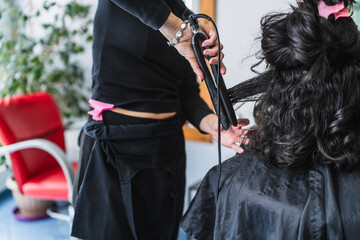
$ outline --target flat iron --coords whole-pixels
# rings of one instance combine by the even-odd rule
[[[205,60],[205,57],[208,61],[211,56],[204,56],[202,52],[204,48],[201,46],[204,41],[208,39],[205,33],[203,32],[198,23],[198,18],[204,18],[212,22],[218,35],[215,23],[213,21],[210,17],[204,14],[193,14],[188,17],[193,34],[192,41],[193,48],[198,62],[201,69],[205,77],[205,82],[217,115],[218,115],[222,126],[226,130],[228,129],[230,124],[237,127],[237,121],[235,113],[232,105],[222,76],[219,72],[219,66],[216,64],[210,64],[211,72]],[[205,47],[205,49],[209,49],[209,47]]]

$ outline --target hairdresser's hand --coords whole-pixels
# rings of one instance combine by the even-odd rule
[[[218,49],[219,49],[216,32],[214,29],[205,24],[200,24],[200,26],[203,31],[203,32],[210,38],[203,42],[202,47],[212,47],[209,49],[204,49],[203,54],[209,56],[211,56],[210,61],[209,59],[210,64],[218,64]],[[226,68],[222,61],[224,57],[224,55],[222,51],[220,51],[220,61],[221,59],[220,67],[220,71],[223,76],[226,72]],[[222,50],[223,46],[220,42],[220,50]]]
[[[192,47],[192,32],[188,23],[187,28],[183,31],[183,35],[179,38],[179,43],[175,45],[175,47],[181,55],[187,59],[191,66],[195,74],[202,80],[204,79],[204,75],[201,70]],[[201,28],[203,29],[204,33],[208,35],[209,39],[204,41],[204,45],[209,46],[209,47],[214,46],[210,49],[206,49],[203,53],[213,57],[209,60],[211,64],[217,64],[218,62],[217,56],[218,50],[217,39],[215,31],[207,25],[201,24]],[[175,37],[176,32],[179,31],[181,25],[183,21],[171,13],[166,21],[163,26],[159,29],[162,34],[171,42]],[[224,56],[222,52],[220,56],[221,63],[221,67],[220,71],[223,75],[227,72],[222,60]],[[222,49],[222,45],[220,48]]]
[[[247,145],[249,143],[249,139],[245,137],[248,132],[248,130],[241,128],[249,124],[249,119],[238,119],[238,126],[235,127],[230,125],[227,131],[221,125],[221,145],[231,148],[236,152],[241,153],[244,151],[238,144],[243,144]],[[200,125],[200,129],[205,132],[209,133],[215,141],[218,141],[218,117],[214,114],[209,114],[201,120]]]

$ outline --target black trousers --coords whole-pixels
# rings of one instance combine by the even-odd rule
[[[181,128],[183,121],[177,116],[170,119],[147,123],[125,124],[119,124],[104,119],[103,123],[92,123],[85,127],[85,131],[80,137],[81,158],[75,180],[74,194],[75,214],[72,232],[73,236],[84,239],[109,240],[113,239],[162,240],[176,240],[182,213],[185,188],[185,161],[184,140]]]

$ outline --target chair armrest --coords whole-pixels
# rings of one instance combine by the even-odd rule
[[[73,183],[74,179],[74,173],[71,165],[69,161],[68,161],[64,152],[61,148],[54,143],[48,140],[44,139],[32,139],[0,147],[0,156],[9,154],[17,151],[31,148],[35,148],[40,149],[48,153],[54,157],[60,166],[65,175],[66,180],[68,188],[68,201],[72,204]]]

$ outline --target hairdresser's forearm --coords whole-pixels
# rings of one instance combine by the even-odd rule
[[[249,119],[238,119],[238,123],[236,127],[231,125],[229,127],[227,130],[221,127],[221,145],[232,149],[238,153],[242,153],[244,150],[238,145],[241,143],[247,145],[249,142],[249,138],[243,137],[248,134],[248,130],[241,128],[249,124]],[[214,114],[208,114],[200,123],[200,127],[204,132],[208,132],[212,137],[216,141],[218,141],[218,117]]]
[[[214,127],[217,123],[217,116],[213,113],[206,115],[200,122],[199,129],[200,127],[200,130],[211,135],[213,138],[217,138],[217,129],[214,128]]]
[[[171,12],[168,17],[166,21],[164,23],[159,29],[162,34],[170,41],[174,39],[177,32],[178,30],[179,32],[180,27],[183,22],[183,20],[178,17]],[[183,35],[182,39],[187,38],[191,38],[192,34],[190,28],[188,28],[183,31]]]
[[[192,32],[190,28],[189,23],[186,28],[182,31],[182,35],[179,40],[175,47],[179,53],[181,55],[189,62],[194,72],[200,79],[204,79],[204,76],[196,59],[196,57],[192,47]],[[171,12],[168,18],[160,29],[159,29],[162,34],[170,41],[174,39],[176,34],[180,29],[181,24],[184,22],[179,18],[172,13]]]

